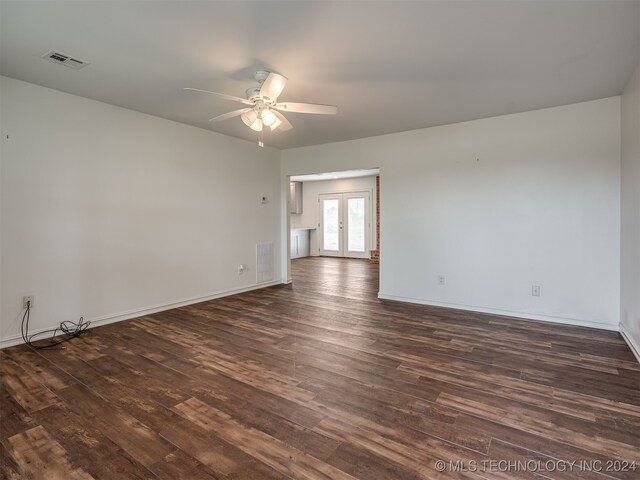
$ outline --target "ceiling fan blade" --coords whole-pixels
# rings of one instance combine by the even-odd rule
[[[268,101],[275,101],[279,96],[282,92],[287,82],[287,78],[274,72],[270,72],[262,85],[260,92],[260,96],[264,98],[268,99]]]
[[[305,103],[285,102],[283,103],[277,103],[273,108],[287,112],[299,113],[316,114],[333,115],[337,114],[338,108],[337,106],[329,105],[313,104]]]
[[[286,131],[292,129],[293,127],[291,123],[279,112],[277,111],[273,111],[277,118],[281,123],[277,126],[283,131]]]
[[[209,119],[210,122],[217,122],[226,120],[249,112],[253,110],[253,108],[243,108],[245,109],[241,109],[229,112]]]
[[[211,94],[220,98],[228,100],[240,102],[247,105],[253,105],[254,103],[246,99],[239,97],[224,94],[216,92],[199,89],[193,88],[185,88],[182,90],[189,91],[194,91],[198,92]]]

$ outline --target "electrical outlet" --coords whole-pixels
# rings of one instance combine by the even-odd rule
[[[238,275],[243,275],[245,271],[246,267],[244,264],[240,264],[239,266],[238,264]]]
[[[438,275],[438,284],[441,285],[445,285],[445,277],[444,275],[440,275],[439,277]]]
[[[532,288],[532,296],[540,296],[540,286],[536,285],[533,285]]]
[[[27,296],[23,296],[23,308],[25,308],[26,309],[29,304],[29,308],[33,308],[34,306],[34,295],[29,295]]]

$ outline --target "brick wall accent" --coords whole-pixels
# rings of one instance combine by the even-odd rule
[[[376,210],[375,208],[376,216],[376,236],[375,249],[370,251],[371,262],[377,264],[379,263],[380,247],[380,176],[376,176]]]

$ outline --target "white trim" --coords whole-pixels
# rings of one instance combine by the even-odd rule
[[[91,327],[108,324],[139,317],[184,306],[202,302],[249,291],[265,288],[283,283],[280,279],[266,283],[256,284],[241,288],[224,290],[201,296],[197,296],[147,307],[89,319],[91,323]],[[19,334],[13,336],[0,339],[0,349],[24,343],[20,334]],[[56,325],[29,332],[31,334],[35,334],[43,331],[50,330],[59,326]]]
[[[640,364],[640,346],[630,333],[621,322],[619,325],[619,330],[623,338],[631,350],[635,357]]]
[[[388,300],[434,306],[478,312],[504,316],[508,316],[531,320],[536,320],[554,323],[573,325],[612,331],[619,331],[618,325],[590,321],[564,317],[560,317],[497,309],[434,301],[385,294],[379,291],[378,296],[379,299]]]

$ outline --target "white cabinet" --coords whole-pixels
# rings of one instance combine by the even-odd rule
[[[289,212],[292,214],[301,214],[303,206],[302,201],[302,182],[290,182],[289,203]]]
[[[310,233],[309,229],[296,229],[291,231],[290,248],[290,258],[294,259],[295,258],[306,257],[310,255]]]
[[[298,236],[297,236],[295,231],[291,231],[290,246],[290,257],[291,259],[298,258]]]
[[[309,230],[300,231],[300,235],[298,235],[298,255],[301,257],[306,257],[310,255],[310,239]]]

